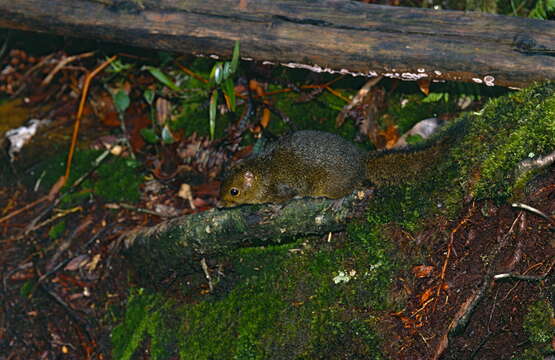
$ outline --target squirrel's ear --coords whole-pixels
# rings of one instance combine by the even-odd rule
[[[253,183],[254,179],[254,174],[250,171],[246,171],[244,174],[244,183],[246,187],[251,187]]]

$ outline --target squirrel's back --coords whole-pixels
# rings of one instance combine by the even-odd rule
[[[274,202],[283,202],[296,196],[301,197],[309,196],[316,197],[340,198],[349,194],[365,180],[367,158],[366,153],[348,141],[337,135],[320,131],[307,130],[295,132],[282,137],[272,143],[268,144],[264,150],[237,164],[231,170],[222,183],[221,192],[221,199],[223,204],[234,204]]]

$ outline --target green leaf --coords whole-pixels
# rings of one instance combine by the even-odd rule
[[[23,297],[29,297],[32,293],[36,283],[35,282],[31,280],[27,280],[20,289],[20,296]]]
[[[217,62],[212,69],[210,76],[210,81],[219,85],[221,82],[223,78],[223,63],[221,62]]]
[[[227,78],[222,85],[222,88],[225,94],[229,97],[230,103],[230,109],[231,111],[235,111],[236,97],[235,98],[234,85],[233,81],[231,78]]]
[[[539,0],[535,5],[535,7],[529,12],[528,17],[531,18],[541,19],[545,20],[547,16],[547,13],[544,4],[542,0]]]
[[[175,139],[168,126],[169,125],[165,125],[162,130],[162,142],[165,144],[171,144],[175,142]]]
[[[223,66],[223,79],[225,80],[227,79],[232,75],[231,66],[230,62],[225,62]]]
[[[238,67],[239,61],[239,56],[240,48],[239,41],[238,39],[235,43],[234,47],[233,52],[231,63],[231,72],[234,73],[235,73]]]
[[[413,145],[423,141],[424,139],[421,135],[417,134],[413,134],[415,135],[411,135],[407,136],[406,141],[408,144]]]
[[[175,91],[179,91],[181,90],[166,74],[162,72],[159,68],[150,66],[144,66],[143,69],[145,69],[149,71],[153,77],[154,77],[166,86]]]
[[[120,59],[116,59],[110,63],[109,71],[113,73],[118,73],[127,70],[131,69],[134,66],[131,64],[127,64],[123,63]]]
[[[55,240],[59,238],[62,235],[66,228],[66,224],[64,220],[63,220],[58,223],[50,228],[48,235],[50,239]]]
[[[145,99],[149,105],[152,105],[154,98],[154,91],[153,91],[150,89],[146,89],[143,94],[143,95]]]
[[[171,62],[173,62],[174,58],[172,54],[168,52],[163,51],[159,51],[158,53],[158,57],[160,60],[162,65],[160,66],[164,66],[167,64]]]
[[[141,137],[142,136],[145,140],[145,141],[152,144],[157,143],[160,141],[160,138],[154,130],[150,128],[144,128],[140,130]]]
[[[446,100],[445,95],[447,94],[445,93],[435,93],[431,92],[433,93],[429,93],[429,95],[421,101],[424,103],[438,102],[439,101],[442,99]]]
[[[210,98],[209,113],[209,127],[211,139],[213,139],[214,138],[216,123],[217,103],[218,97],[218,92],[216,88],[215,90],[213,90]]]
[[[114,102],[116,109],[120,114],[124,113],[127,108],[128,108],[130,104],[130,100],[128,95],[125,91],[121,90],[118,90],[113,97]]]

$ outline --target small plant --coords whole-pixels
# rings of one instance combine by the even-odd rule
[[[146,89],[143,94],[144,99],[148,104],[150,108],[149,117],[152,123],[152,128],[145,128],[141,129],[141,134],[147,143],[156,144],[161,142],[164,144],[171,144],[175,142],[175,139],[170,128],[170,122],[166,122],[165,119],[168,113],[171,105],[168,101],[162,98],[158,99],[156,104],[154,103],[155,93],[152,89]],[[161,111],[161,118],[158,120],[158,110],[157,112],[158,105],[161,107],[166,107],[168,111]]]
[[[239,62],[239,41],[236,40],[231,60],[224,62],[217,62],[210,71],[209,80],[204,80],[202,77],[193,75],[198,81],[200,78],[200,88],[196,89],[189,88],[190,84],[182,79],[174,78],[161,70],[160,67],[148,66],[144,66],[142,70],[147,70],[156,79],[169,89],[176,93],[177,97],[182,97],[188,101],[183,102],[183,107],[194,107],[191,103],[192,93],[199,93],[209,97],[209,133],[211,138],[214,138],[215,133],[217,112],[219,95],[223,94],[228,109],[235,112],[236,106],[236,98],[232,76],[236,73]],[[155,120],[156,117],[154,113],[158,107],[155,92],[151,89],[146,89],[143,95],[146,101],[151,106],[151,117],[153,124],[152,128],[143,129],[141,133],[145,140],[150,143],[172,143],[174,138],[170,131],[171,123],[165,123],[161,129]],[[192,72],[185,69],[191,76]]]
[[[120,89],[113,93],[112,94],[113,100],[116,110],[118,114],[118,118],[120,122],[121,129],[123,134],[123,138],[129,150],[130,154],[133,159],[135,158],[131,145],[129,141],[128,135],[125,123],[125,112],[130,104],[130,99],[128,93],[122,89]]]
[[[550,13],[554,13],[555,11],[555,0],[538,0],[535,5],[531,10],[528,15],[528,17],[533,18],[542,19],[546,19],[548,18]]]
[[[209,121],[210,119],[210,133],[211,137],[213,139],[216,125],[216,115],[218,96],[218,87],[221,87],[228,107],[231,111],[235,111],[235,107],[236,103],[235,99],[234,84],[230,76],[236,72],[239,62],[239,41],[236,41],[233,52],[232,59],[230,62],[217,62],[212,69],[210,76],[210,84],[217,86],[211,91],[210,102]]]
[[[436,102],[443,100],[444,102],[448,102],[449,100],[449,94],[445,92],[439,93],[431,92],[433,93],[428,94],[428,96],[422,100],[423,103],[427,103]]]

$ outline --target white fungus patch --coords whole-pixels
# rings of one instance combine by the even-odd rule
[[[428,74],[419,73],[421,74],[419,74],[406,72],[401,74],[401,78],[404,80],[419,80],[419,79],[428,77]]]
[[[485,76],[483,80],[484,80],[484,84],[487,86],[495,86],[495,78],[493,76],[489,75]]]
[[[5,134],[5,138],[7,138],[10,143],[10,146],[8,152],[11,160],[13,161],[16,154],[20,152],[23,147],[37,132],[39,128],[46,125],[50,123],[50,120],[31,119],[28,124],[14,129],[8,130]]]

